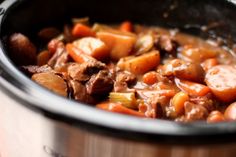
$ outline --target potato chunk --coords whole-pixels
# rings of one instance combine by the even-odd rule
[[[152,51],[136,57],[135,56],[127,57],[120,59],[117,65],[117,66],[123,70],[125,70],[129,71],[134,74],[143,74],[151,70],[156,68],[159,64],[160,62],[160,55],[159,51],[155,50],[153,51]]]
[[[110,55],[111,59],[115,60],[119,60],[120,58],[128,56],[132,51],[137,39],[136,35],[131,33],[119,31],[111,29],[106,29],[108,30],[103,30],[96,33],[97,38],[98,38],[104,42],[108,47],[110,51]]]
[[[108,57],[109,57],[109,50],[108,48],[103,41],[100,40],[93,37],[84,37],[84,38],[77,40],[73,42],[74,45],[85,53],[99,60],[102,60]]]

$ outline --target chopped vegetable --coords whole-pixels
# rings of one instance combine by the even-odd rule
[[[77,23],[77,25],[76,23],[72,30],[72,35],[76,37],[86,37],[90,36],[94,37],[95,35],[95,34],[90,27],[87,26],[81,23]]]
[[[205,80],[208,86],[216,97],[220,100],[224,102],[231,102],[235,100],[236,100],[236,67],[231,65],[217,65],[208,70],[205,77]]]
[[[108,110],[108,111],[120,113],[125,114],[136,116],[141,117],[145,117],[144,113],[139,112],[132,109],[127,108],[122,105],[120,104],[122,103],[116,103],[108,102],[104,102],[106,103],[101,103],[97,105],[96,106],[96,107],[104,110]]]
[[[43,73],[39,73],[35,74],[32,76],[32,80],[33,80],[39,84],[50,90],[51,90],[56,93],[62,96],[67,97],[67,85],[63,79],[59,76],[55,74],[49,72],[45,72]]]
[[[72,44],[67,44],[66,47],[66,49],[69,54],[75,61],[79,63],[88,62],[94,61],[95,59],[90,56],[86,54],[81,50],[77,48],[77,47]]]
[[[110,55],[111,59],[116,60],[118,60],[123,57],[130,55],[136,42],[137,38],[135,34],[126,32],[119,31],[117,30],[110,29],[106,30],[98,31],[96,34],[97,38],[98,38],[104,42],[108,47],[110,51]]]
[[[120,28],[121,31],[126,32],[132,32],[133,30],[133,26],[131,22],[129,21],[123,21],[125,22],[121,23]]]
[[[154,69],[159,65],[160,61],[160,56],[159,51],[156,51],[157,50],[135,57],[136,56],[124,58],[120,59],[117,65],[120,69],[130,71],[131,73],[138,74],[143,74],[149,71]]]
[[[84,17],[82,18],[72,18],[72,23],[75,25],[79,23],[84,25],[88,25],[89,23],[89,17]]]
[[[201,65],[205,71],[206,71],[215,66],[218,65],[218,60],[215,58],[211,58],[209,59],[208,59],[203,62],[202,63]]]
[[[130,93],[124,93],[112,92],[109,94],[109,98],[110,102],[119,102],[126,107],[133,109],[137,109],[138,105],[137,107],[136,97],[135,99],[135,94],[134,92]]]
[[[182,80],[175,78],[175,82],[178,87],[182,90],[186,92],[191,95],[199,96],[203,96],[210,92],[210,88],[202,84],[189,81],[185,80]]]
[[[157,77],[157,73],[154,71],[149,71],[151,72],[147,72],[147,73],[143,75],[143,82],[149,85],[151,85],[157,82],[158,81]]]
[[[149,51],[153,48],[154,44],[154,38],[152,34],[146,34],[142,36],[138,38],[138,39],[135,45],[135,50],[136,54],[141,54]]]
[[[175,95],[172,99],[171,104],[173,107],[176,114],[176,115],[180,115],[184,113],[184,103],[188,101],[189,99],[189,97],[187,93],[183,92],[180,92],[176,94]]]
[[[96,33],[98,32],[105,31],[113,31],[115,30],[111,27],[110,26],[98,23],[95,23],[92,28],[92,31]]]
[[[184,59],[184,60],[196,63],[200,63],[207,59],[216,57],[217,55],[217,51],[211,50],[212,49],[200,48],[195,48],[191,46],[186,46],[180,54],[182,56],[180,57]]]
[[[109,51],[107,46],[100,40],[96,38],[90,37],[84,37],[84,38],[74,41],[73,43],[77,48],[81,50],[88,55],[89,55],[99,60],[101,60],[105,59],[109,57]]]

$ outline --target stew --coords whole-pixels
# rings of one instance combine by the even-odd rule
[[[20,33],[15,33],[9,36],[8,45],[11,57],[24,73],[37,83],[61,96],[91,105],[103,110],[140,117],[172,120],[180,122],[206,121],[209,123],[236,120],[236,60],[229,49],[222,48],[222,42],[215,40],[204,40],[197,37],[182,33],[175,29],[166,29],[158,27],[140,25],[127,21],[117,25],[107,25],[96,23],[90,26],[88,18],[81,18],[77,19],[72,19],[72,24],[66,24],[61,32],[58,28],[50,27],[40,30],[37,35],[38,46],[34,43],[26,36]]]

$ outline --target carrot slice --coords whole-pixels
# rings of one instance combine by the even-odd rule
[[[132,32],[133,30],[133,26],[131,22],[129,21],[123,21],[125,22],[121,23],[120,28],[121,31],[128,32]]]
[[[90,36],[94,37],[95,36],[95,32],[93,32],[91,28],[83,24],[79,23],[78,23],[73,27],[72,31],[72,35],[76,37],[85,37]]]
[[[175,82],[178,87],[182,90],[186,92],[191,95],[202,96],[203,96],[210,92],[210,88],[209,87],[199,83],[191,82],[192,81],[181,80],[177,78],[175,78]]]
[[[103,103],[97,104],[96,107],[101,109],[106,110],[113,112],[124,114],[136,116],[141,117],[145,117],[144,113],[139,112],[125,107],[120,103],[105,102]]]
[[[218,64],[218,60],[215,58],[211,58],[206,60],[201,64],[204,70],[206,71],[214,66],[216,66]]]
[[[171,101],[171,105],[173,106],[174,110],[177,115],[180,115],[184,113],[184,103],[189,100],[189,97],[187,93],[183,92],[178,92],[180,93],[175,94],[175,96],[173,97]]]
[[[72,44],[71,45],[70,43],[66,45],[66,49],[69,54],[76,62],[80,63],[94,61],[95,59],[86,54],[81,50],[77,48],[77,47]]]
[[[157,77],[157,73],[154,71],[150,71],[152,72],[146,72],[148,73],[144,74],[143,78],[143,82],[149,85],[151,85],[157,82],[158,81]]]
[[[160,61],[160,55],[159,51],[155,50],[152,51],[139,56],[130,56],[122,58],[121,58],[117,64],[117,65],[120,69],[129,71],[134,74],[143,74],[151,70],[156,68],[159,65]]]

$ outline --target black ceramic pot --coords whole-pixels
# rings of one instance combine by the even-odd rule
[[[0,35],[1,39],[0,44],[0,157],[7,157],[109,157],[155,157],[159,156],[176,157],[205,157],[209,156],[216,157],[220,156],[233,157],[236,153],[236,123],[207,124],[203,122],[199,122],[184,124],[161,120],[143,119],[101,111],[87,105],[74,102],[55,95],[40,87],[25,76],[15,67],[13,62],[9,59],[5,41],[6,37],[13,32],[21,32],[31,37],[40,27],[56,25],[60,26],[72,17],[80,17],[89,16],[91,20],[106,23],[116,23],[128,19],[135,22],[150,25],[157,25],[166,27],[177,28],[185,32],[200,36],[204,38],[218,36],[236,41],[236,2],[232,0],[140,0],[101,0],[97,1],[93,0],[47,0],[6,0],[0,6]],[[215,22],[221,24],[206,31],[202,32],[199,26],[206,26]]]

